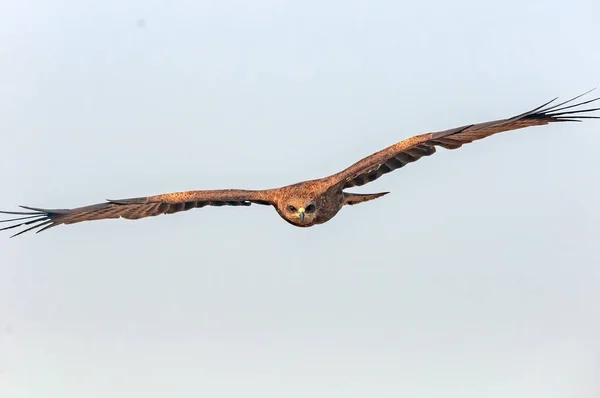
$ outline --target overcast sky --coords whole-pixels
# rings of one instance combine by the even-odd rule
[[[183,397],[570,397],[600,397],[600,120],[511,131],[418,161],[354,192],[393,192],[373,202],[344,209],[328,224],[306,229],[291,227],[271,207],[210,208],[134,221],[112,220],[57,227],[38,235],[0,236],[0,396],[8,398]],[[268,188],[331,174],[386,146],[416,134],[512,116],[559,96],[565,99],[600,85],[600,4],[597,0],[480,2],[475,0],[402,2],[390,1],[155,1],[7,0],[0,5],[0,209],[15,210],[18,204],[54,208],[79,207],[112,198],[135,197],[191,189]]]

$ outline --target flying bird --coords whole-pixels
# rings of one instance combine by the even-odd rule
[[[435,153],[437,147],[453,150],[472,142],[501,132],[558,122],[580,122],[584,119],[599,119],[600,116],[589,116],[590,112],[596,111],[600,108],[582,109],[577,107],[597,101],[600,97],[576,103],[575,102],[592,90],[564,102],[555,104],[556,98],[530,111],[505,119],[467,125],[443,131],[417,135],[399,142],[362,159],[340,172],[320,179],[305,181],[273,189],[259,190],[244,190],[236,189],[188,191],[125,199],[107,200],[103,203],[71,209],[46,209],[22,206],[27,212],[0,211],[0,213],[20,217],[2,220],[0,222],[14,222],[0,231],[21,227],[26,228],[10,237],[17,236],[28,231],[37,229],[37,233],[62,224],[73,224],[77,222],[117,218],[137,219],[164,214],[170,214],[207,206],[249,206],[253,204],[273,206],[282,219],[297,227],[309,227],[329,221],[346,205],[353,205],[373,200],[389,193],[350,193],[345,189],[367,184],[392,171]]]

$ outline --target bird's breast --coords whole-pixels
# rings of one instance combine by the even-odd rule
[[[315,224],[321,224],[328,221],[336,215],[343,206],[344,198],[341,190],[338,192],[329,192],[323,195],[316,199],[316,203],[318,210],[317,216],[315,220]]]

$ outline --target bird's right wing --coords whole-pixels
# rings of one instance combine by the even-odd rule
[[[169,214],[207,206],[249,206],[253,203],[264,205],[274,205],[273,191],[269,190],[260,191],[238,190],[206,190],[204,191],[191,191],[172,193],[153,196],[116,200],[107,200],[106,202],[72,209],[43,209],[24,206],[19,206],[31,211],[25,212],[18,212],[0,211],[3,214],[20,216],[12,219],[0,220],[0,223],[9,222],[15,223],[0,229],[5,230],[21,227],[27,227],[11,237],[17,236],[33,229],[40,228],[37,232],[62,224],[71,224],[86,221],[118,218],[137,219],[165,214]]]

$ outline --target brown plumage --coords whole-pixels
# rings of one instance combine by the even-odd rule
[[[23,226],[23,230],[13,236],[35,229],[39,232],[58,225],[113,218],[136,219],[209,206],[248,206],[255,204],[274,206],[280,216],[294,226],[307,227],[326,222],[335,216],[344,205],[352,205],[375,199],[388,193],[364,194],[347,193],[344,189],[369,183],[383,175],[426,156],[434,154],[437,146],[449,149],[457,149],[463,145],[501,132],[558,122],[580,121],[599,117],[586,114],[600,109],[579,109],[575,107],[600,100],[596,98],[575,104],[571,103],[590,91],[570,100],[551,106],[555,99],[528,112],[506,119],[468,125],[440,132],[418,135],[399,142],[369,156],[336,174],[316,180],[306,181],[274,189],[260,190],[210,190],[182,192],[119,200],[108,200],[104,203],[72,209],[44,209],[22,206],[29,212],[10,212],[0,211],[0,213],[21,216],[0,222],[17,222],[0,230],[6,230]]]

